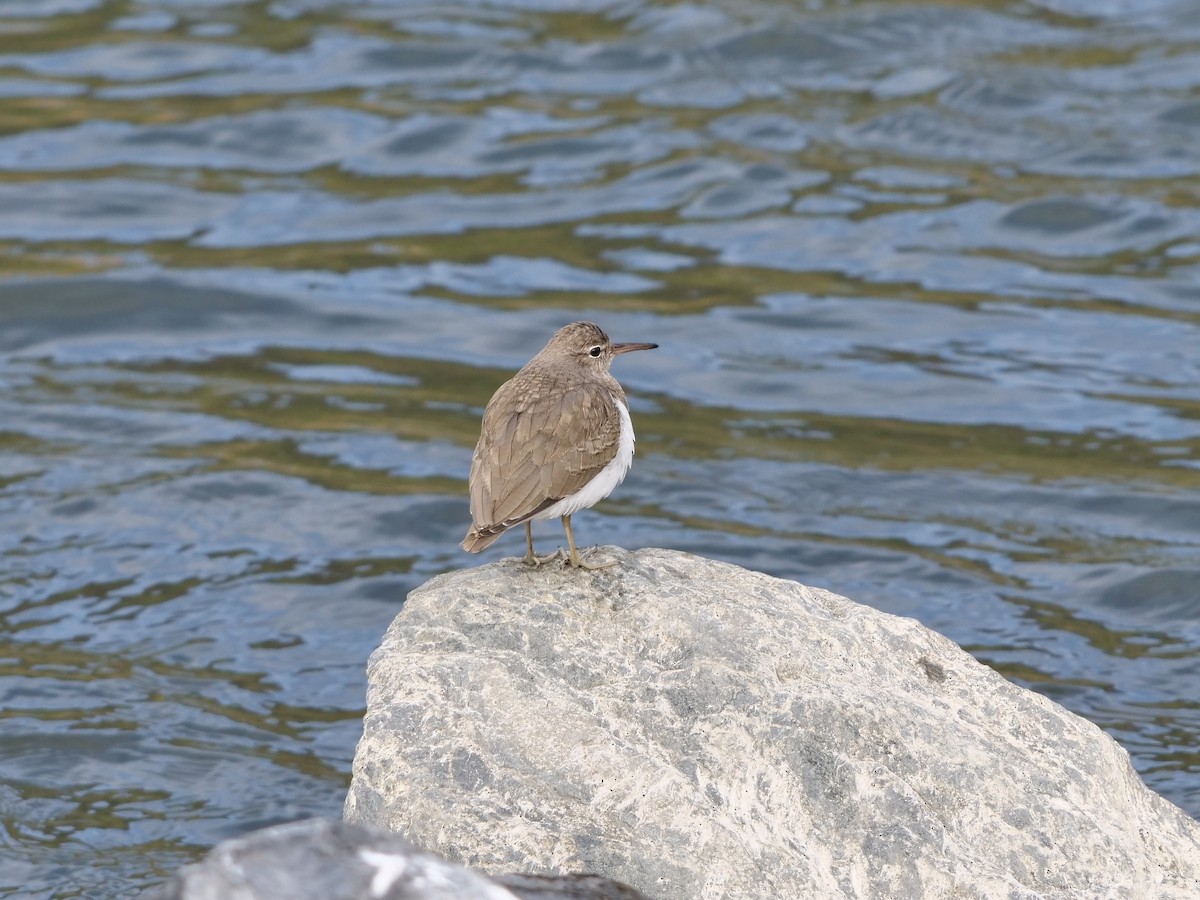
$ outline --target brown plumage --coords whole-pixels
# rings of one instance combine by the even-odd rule
[[[633,438],[624,391],[608,369],[617,354],[656,347],[652,344],[612,344],[607,335],[593,323],[579,322],[561,328],[538,354],[496,392],[486,407],[469,477],[472,524],[461,546],[469,552],[480,552],[509,528],[524,523],[527,527],[527,560],[534,564],[543,561],[534,556],[529,522],[535,518],[562,516],[570,547],[570,564],[581,565],[570,528],[570,514],[603,498],[623,478],[631,457]],[[622,424],[627,424],[628,433],[622,443]]]

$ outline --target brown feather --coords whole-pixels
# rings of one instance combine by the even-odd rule
[[[607,369],[616,353],[656,347],[652,344],[612,345],[605,333],[593,323],[579,322],[560,329],[545,347],[493,395],[484,412],[480,437],[473,455],[469,481],[472,524],[461,545],[470,552],[478,552],[491,544],[507,529],[527,521],[560,500],[581,490],[617,455],[622,421],[613,401],[625,402],[624,390]]]
[[[581,379],[569,370],[522,371],[498,390],[485,410],[481,436],[474,453],[469,481],[473,524],[462,545],[471,552],[484,549],[506,529],[522,523],[564,497],[581,490],[616,454],[620,431],[620,417],[611,403],[614,398],[624,399],[624,393],[611,375],[601,381]],[[558,393],[559,403],[551,400]]]
[[[484,423],[470,469],[470,515],[474,523],[462,545],[467,550],[483,549],[505,531],[582,488],[616,456],[621,420],[612,405],[613,397],[625,398],[616,379],[609,377],[606,384],[566,378],[559,372],[521,372],[498,390],[484,412]],[[544,401],[561,391],[563,396],[558,403]]]

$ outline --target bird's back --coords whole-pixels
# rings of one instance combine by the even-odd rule
[[[612,400],[624,401],[624,392],[612,376],[585,378],[569,368],[538,365],[536,358],[496,391],[485,410],[480,438],[474,452],[469,480],[472,527],[463,543],[467,550],[483,549],[508,528],[521,523],[586,485],[616,455],[622,422]]]

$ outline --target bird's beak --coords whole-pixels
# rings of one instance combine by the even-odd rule
[[[659,346],[654,343],[617,343],[612,345],[612,352],[616,355],[628,352],[655,349]]]

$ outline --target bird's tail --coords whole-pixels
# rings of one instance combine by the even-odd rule
[[[477,553],[489,546],[507,529],[503,526],[480,527],[472,525],[461,544],[463,549],[471,553]]]

